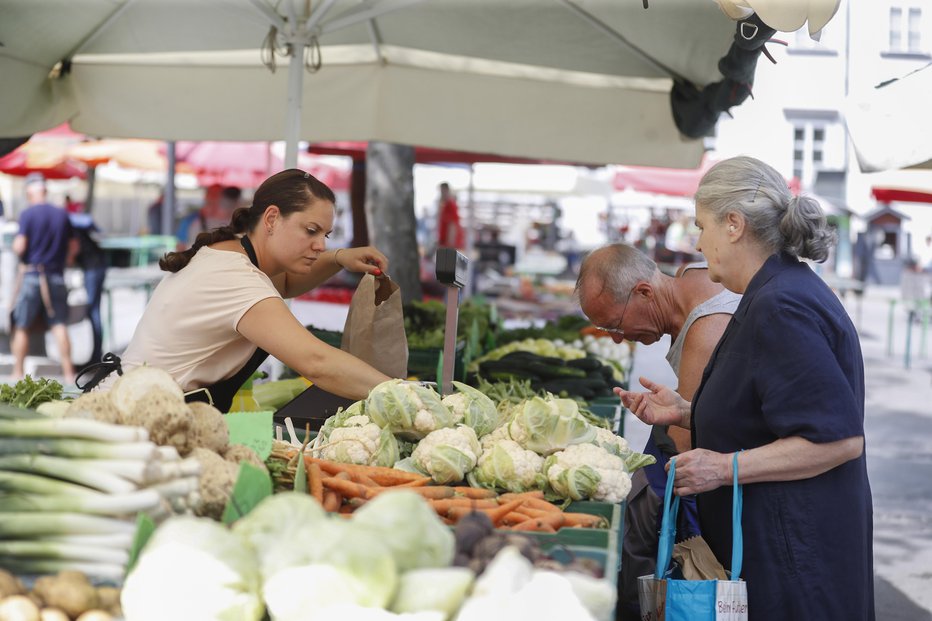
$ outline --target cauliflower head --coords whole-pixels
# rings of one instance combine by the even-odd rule
[[[412,454],[412,460],[417,468],[429,474],[436,483],[445,484],[463,480],[466,474],[476,466],[481,452],[481,447],[474,430],[470,427],[461,425],[455,428],[444,428],[433,431],[420,441]]]
[[[382,383],[373,388],[366,400],[366,414],[380,427],[387,428],[400,438],[406,440],[420,440],[435,430],[452,427],[455,423],[455,415],[442,402],[439,394],[432,389],[415,382],[394,379]]]
[[[592,442],[594,444],[617,456],[624,458],[628,454],[632,452],[626,439],[617,435],[607,428],[595,427],[595,437]]]
[[[399,450],[397,441],[389,430],[381,428],[364,415],[350,416],[343,422],[343,426],[332,429],[321,449],[321,458],[333,461],[364,465],[374,465],[390,467],[399,459]]]
[[[549,483],[554,492],[563,497],[578,500],[588,499],[616,503],[626,498],[631,488],[631,481],[621,458],[594,444],[575,444],[548,457],[544,464],[544,472]]]
[[[502,489],[517,493],[537,489],[542,489],[546,483],[546,479],[542,474],[544,458],[509,439],[501,439],[484,445],[476,467],[467,477],[471,485],[493,489]]]
[[[582,416],[575,401],[568,399],[534,397],[521,403],[514,411],[512,419],[508,425],[508,432],[511,438],[524,448],[546,456],[574,444],[591,442],[595,435],[595,429]]]
[[[454,415],[456,423],[463,423],[475,430],[478,437],[486,435],[500,425],[502,421],[502,417],[495,404],[487,395],[472,387],[457,381],[452,381],[453,385],[457,391],[443,398],[442,403],[448,407]]]

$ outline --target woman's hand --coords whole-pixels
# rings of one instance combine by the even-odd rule
[[[370,273],[376,276],[379,276],[387,272],[388,262],[387,257],[376,248],[372,246],[364,247],[340,248],[335,251],[333,256],[336,263],[341,267],[349,271],[365,273]]]
[[[650,392],[636,392],[628,391],[615,387],[614,392],[621,397],[622,403],[627,408],[641,420],[647,424],[674,425],[689,429],[690,404],[672,389],[642,377],[638,381]]]
[[[674,483],[674,492],[678,495],[689,495],[713,490],[732,481],[732,470],[731,461],[732,455],[715,452],[704,449],[695,449],[676,456],[676,471]],[[669,463],[665,468],[669,472]]]

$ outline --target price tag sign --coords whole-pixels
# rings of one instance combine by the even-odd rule
[[[273,440],[273,411],[249,411],[247,412],[232,412],[224,416],[230,432],[230,444],[243,444],[253,449],[258,455],[261,460],[265,461],[271,453]]]
[[[231,524],[247,514],[265,498],[272,494],[272,482],[268,473],[248,463],[241,463],[239,473],[230,498],[222,515],[222,523]]]

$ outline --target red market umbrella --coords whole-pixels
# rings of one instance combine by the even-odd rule
[[[64,145],[42,140],[31,140],[0,159],[0,172],[11,175],[20,176],[25,176],[31,173],[41,173],[48,179],[67,179],[77,177],[82,179],[86,177],[85,169],[82,163],[69,157]]]
[[[197,176],[199,184],[205,187],[213,185],[234,186],[244,188],[255,188],[268,177],[284,168],[283,159],[272,150],[268,142],[241,142],[205,141],[201,142],[178,142],[176,148],[178,161],[187,164]],[[336,191],[346,191],[350,186],[350,171],[319,161],[309,154],[303,152],[299,157],[298,168],[307,171]]]

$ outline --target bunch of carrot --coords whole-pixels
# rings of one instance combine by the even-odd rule
[[[390,468],[339,463],[304,455],[308,492],[319,500],[327,511],[343,514],[349,514],[379,494],[392,490],[405,489],[421,495],[447,523],[454,524],[469,512],[478,511],[488,515],[496,527],[523,531],[554,532],[565,527],[603,528],[608,526],[603,517],[589,514],[566,512],[544,499],[543,493],[538,491],[515,494],[498,494],[492,490],[463,486],[432,485],[429,477]]]

